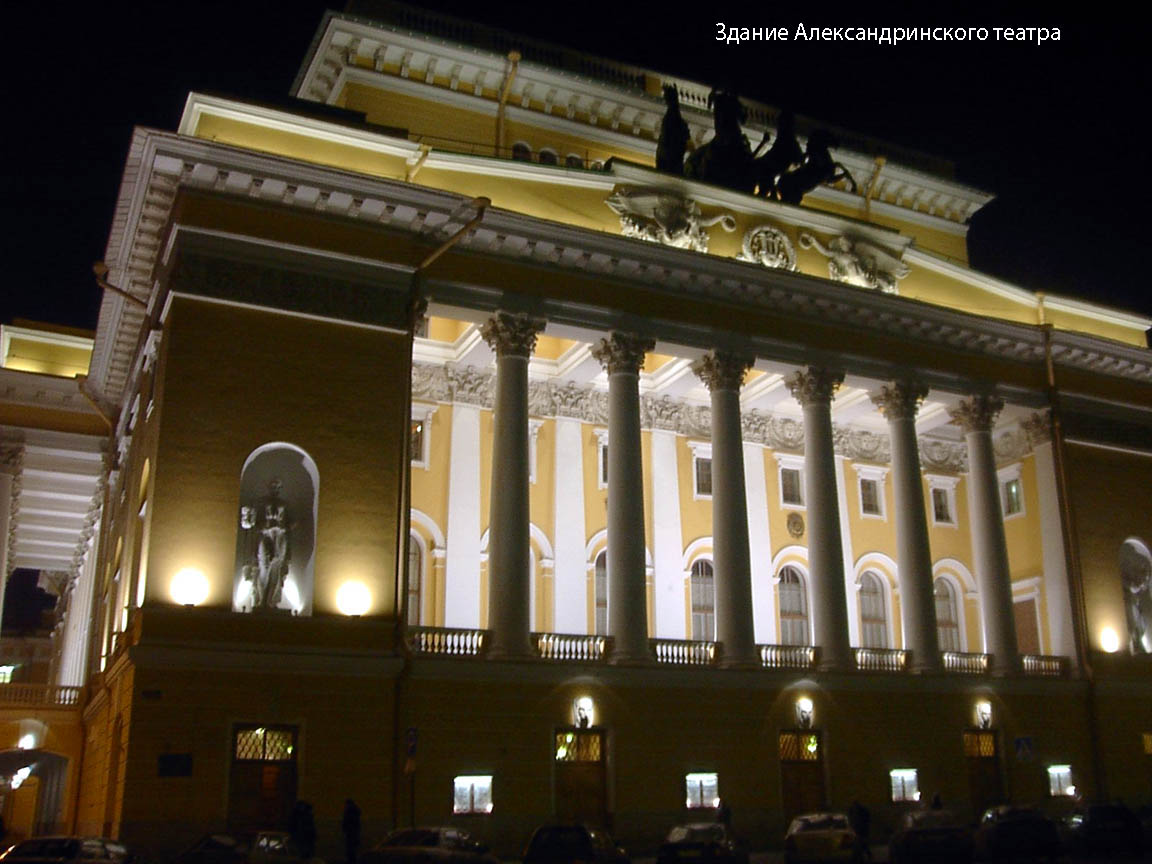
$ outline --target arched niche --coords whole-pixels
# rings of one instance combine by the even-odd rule
[[[1133,654],[1152,654],[1152,554],[1142,540],[1130,538],[1121,545],[1119,563],[1130,649]]]
[[[233,600],[233,611],[310,615],[313,604],[318,472],[314,461],[304,450],[289,443],[273,442],[257,447],[246,459],[241,473]]]

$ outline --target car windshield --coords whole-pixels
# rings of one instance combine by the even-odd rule
[[[75,838],[39,838],[20,843],[10,852],[8,857],[76,858],[80,848],[80,841]]]
[[[667,838],[669,843],[701,843],[722,842],[725,836],[723,824],[691,824],[677,826],[671,829]]]
[[[434,847],[438,845],[438,832],[424,829],[412,829],[399,832],[393,835],[386,840],[384,845],[394,847]]]
[[[841,814],[813,814],[809,816],[798,817],[793,824],[793,831],[798,832],[838,830],[845,830],[849,828],[847,817]]]

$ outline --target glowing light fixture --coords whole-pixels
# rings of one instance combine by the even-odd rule
[[[573,705],[573,725],[582,728],[587,728],[596,725],[595,705],[593,699],[588,696],[581,696],[574,700]]]
[[[1120,647],[1120,639],[1119,635],[1115,629],[1111,627],[1105,627],[1100,631],[1099,638],[1100,647],[1107,653],[1116,653]]]
[[[208,580],[203,572],[195,568],[187,567],[178,571],[173,578],[170,587],[170,595],[176,603],[186,606],[197,606],[204,602],[209,595],[210,587]]]
[[[27,733],[20,738],[18,744],[18,749],[26,750],[35,749],[36,745],[36,740],[34,735],[30,733]]]
[[[805,696],[797,698],[795,705],[797,725],[802,728],[811,728],[813,721],[813,703],[811,699]]]
[[[351,580],[342,584],[336,594],[336,604],[340,612],[349,616],[362,616],[370,609],[372,600],[368,587],[362,581]]]
[[[976,703],[975,709],[977,726],[981,729],[987,729],[991,728],[992,722],[992,707],[990,702],[986,701],[980,701]]]

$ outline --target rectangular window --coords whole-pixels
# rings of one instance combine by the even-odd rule
[[[695,493],[696,497],[711,497],[712,493],[712,462],[711,458],[697,457],[694,459],[695,469]]]
[[[964,732],[963,739],[965,756],[972,758],[995,758],[997,754],[996,749],[996,738],[994,732]]]
[[[890,776],[891,798],[892,802],[918,802],[920,798],[917,769],[902,768],[889,771]]]
[[[802,477],[801,470],[796,468],[780,468],[781,494],[782,502],[787,505],[803,506]]]
[[[860,478],[860,493],[861,511],[863,515],[882,516],[883,512],[880,501],[880,492],[879,481],[874,479]]]
[[[293,761],[295,757],[295,729],[290,727],[261,727],[240,727],[236,729],[234,740],[234,758],[239,761],[253,761],[274,762]]]
[[[424,443],[425,425],[423,420],[412,420],[410,426],[410,457],[412,462],[417,463],[423,463],[424,459]]]
[[[1152,755],[1152,732],[1142,732],[1143,748],[1143,752],[1147,755]]]
[[[573,762],[601,762],[601,744],[602,736],[600,732],[582,731],[562,731],[556,733],[555,738],[556,747],[555,756],[556,761]]]
[[[608,434],[606,429],[596,429],[595,434],[597,441],[597,478],[598,488],[603,489],[607,488],[608,482]]]
[[[1069,765],[1051,765],[1047,769],[1049,784],[1049,793],[1051,797],[1074,797],[1076,793],[1076,788],[1072,780],[1072,773]]]
[[[941,488],[932,488],[931,490],[933,513],[933,521],[937,524],[954,524],[954,520],[950,504],[950,497],[947,489]]]
[[[453,812],[457,814],[487,814],[493,811],[492,795],[492,775],[462,775],[454,778],[454,789]]]
[[[1006,517],[1018,514],[1023,512],[1023,507],[1020,478],[1015,478],[1005,482],[1002,487],[1003,497],[1004,514]]]
[[[781,732],[779,736],[779,760],[789,762],[806,762],[819,760],[819,735],[815,733]]]
[[[690,809],[714,809],[718,807],[720,802],[718,791],[718,775],[714,773],[690,773],[685,776],[686,784],[686,806]]]
[[[16,667],[15,665],[4,665],[0,667],[0,683],[11,683],[12,679],[12,675]]]

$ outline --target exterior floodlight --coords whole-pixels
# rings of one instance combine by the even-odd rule
[[[195,568],[188,567],[182,569],[176,573],[172,580],[170,588],[170,595],[175,602],[184,606],[197,606],[204,602],[209,594],[210,588],[207,578],[203,572]]]
[[[813,721],[813,703],[811,699],[807,697],[801,697],[796,700],[795,706],[797,725],[802,728],[811,728]]]
[[[573,724],[580,728],[587,728],[596,725],[595,706],[591,697],[587,696],[581,696],[574,700],[573,705]]]
[[[348,616],[363,616],[371,607],[372,598],[368,588],[363,582],[352,580],[343,583],[337,591],[336,604],[340,612]]]
[[[1100,646],[1105,653],[1116,653],[1120,647],[1120,639],[1119,635],[1115,629],[1111,627],[1106,627],[1101,630],[1099,637]]]
[[[992,707],[990,702],[986,701],[978,701],[975,707],[977,726],[981,729],[987,729],[991,728],[992,722]]]

